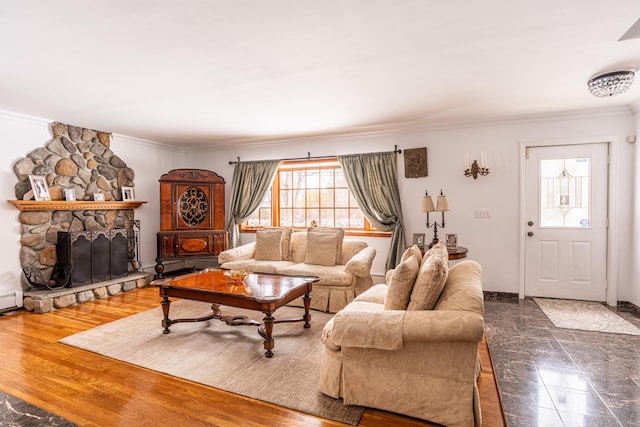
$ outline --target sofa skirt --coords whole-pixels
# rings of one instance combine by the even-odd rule
[[[319,391],[328,396],[336,399],[340,399],[342,395],[342,358],[340,350],[336,351],[324,347],[321,360],[321,365],[319,383]]]
[[[312,295],[310,307],[316,310],[332,313],[335,313],[342,309],[353,300],[356,296],[355,290],[351,288],[342,289],[340,288],[336,289],[313,284]],[[304,307],[303,297],[299,297],[287,305],[302,307]]]

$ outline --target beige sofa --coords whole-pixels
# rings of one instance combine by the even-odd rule
[[[321,277],[313,286],[311,308],[327,312],[334,313],[343,308],[357,296],[372,286],[371,267],[376,251],[364,241],[339,238],[339,252],[324,250],[322,245],[327,242],[320,242],[307,250],[307,232],[294,232],[290,234],[289,242],[282,247],[279,260],[277,254],[267,254],[261,258],[259,245],[268,238],[260,240],[263,235],[259,230],[257,237],[257,241],[224,251],[217,257],[222,269],[245,269],[257,272],[296,275],[311,275]],[[292,305],[303,306],[302,299],[297,299]],[[328,255],[332,258],[328,262],[326,258]],[[275,247],[274,240],[270,245]]]
[[[480,265],[470,260],[460,262],[448,269],[446,249],[443,245],[445,258],[438,261],[440,273],[431,271],[435,260],[426,260],[417,267],[415,255],[403,256],[403,262],[387,276],[389,284],[377,284],[355,299],[328,322],[323,331],[323,350],[319,390],[334,398],[343,398],[344,404],[372,407],[403,414],[452,427],[482,425],[477,380],[481,371],[478,348],[484,333],[484,309]],[[426,277],[430,279],[444,280],[444,286],[433,300],[436,306],[432,309],[420,309],[420,302],[433,297],[413,288],[407,291],[408,284],[417,284]],[[408,301],[407,306],[413,309],[385,309],[385,305],[394,304],[394,300]],[[404,290],[392,289],[399,281],[404,286]]]

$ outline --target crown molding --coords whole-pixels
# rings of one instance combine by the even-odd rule
[[[397,133],[408,127],[413,122],[403,122],[388,124],[348,128],[336,130],[298,134],[284,134],[271,136],[230,138],[224,140],[224,145],[219,145],[207,147],[205,146],[193,147],[186,151],[193,152],[225,150],[240,147],[251,147],[272,146],[279,143],[284,144],[300,141],[311,141],[325,138],[333,136],[338,137],[352,137],[357,138],[367,136],[374,136]],[[212,142],[218,143],[221,141],[213,141]]]
[[[584,110],[579,110],[521,116],[496,120],[486,120],[431,123],[426,119],[393,123],[389,124],[364,127],[359,127],[315,133],[264,137],[232,138],[225,140],[225,144],[207,147],[194,147],[185,151],[192,152],[218,151],[231,149],[235,147],[249,147],[272,146],[276,144],[286,144],[298,141],[311,141],[331,137],[351,137],[356,138],[370,136],[376,136],[408,131],[413,132],[440,130],[465,129],[477,127],[482,127],[512,125],[545,122],[552,122],[577,119],[591,119],[624,116],[630,116],[633,112],[633,108],[640,109],[640,100],[638,102],[628,106],[614,107]]]
[[[36,125],[48,126],[55,122],[65,123],[62,121],[58,121],[50,119],[29,115],[3,110],[0,110],[0,118],[4,118],[8,120],[18,121]],[[173,145],[160,143],[158,142],[140,138],[130,136],[116,133],[109,133],[113,136],[120,140],[139,145],[144,145],[156,148],[160,148],[172,151],[184,152],[189,150]]]
[[[113,139],[122,141],[137,145],[141,145],[171,151],[184,153],[191,151],[187,148],[184,148],[169,144],[166,144],[146,139],[135,137],[130,136],[117,133],[111,133]]]
[[[253,147],[272,146],[276,144],[287,144],[299,141],[312,141],[329,137],[352,138],[386,135],[406,131],[414,132],[419,131],[461,129],[480,127],[496,126],[577,119],[586,119],[601,118],[630,115],[640,113],[640,99],[626,106],[536,114],[500,119],[496,119],[442,122],[431,122],[426,118],[410,121],[397,122],[379,125],[363,126],[317,132],[249,137],[233,137],[222,139],[212,139],[210,147],[203,143],[193,143],[198,145],[182,147],[168,143],[164,143],[117,133],[111,133],[115,139],[134,144],[176,152],[185,153],[216,151],[226,150],[239,147]],[[56,120],[47,119],[8,111],[0,110],[0,116],[12,120],[17,120],[34,124],[47,126]]]
[[[631,105],[627,106],[623,106],[583,110],[578,110],[549,113],[533,114],[495,120],[483,120],[459,122],[428,123],[424,121],[416,122],[412,130],[433,130],[456,129],[466,129],[476,127],[482,127],[512,125],[545,122],[553,122],[580,119],[588,119],[627,116],[632,115]]]
[[[9,111],[4,110],[0,110],[0,117],[10,120],[20,121],[32,124],[43,125],[47,126],[54,121],[45,118],[28,115]]]

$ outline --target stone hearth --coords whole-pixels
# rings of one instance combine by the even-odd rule
[[[47,313],[59,308],[67,307],[91,301],[97,299],[101,299],[139,288],[148,286],[153,277],[153,274],[142,272],[130,272],[127,277],[69,288],[59,288],[54,290],[33,288],[24,292],[24,296],[23,305],[26,310],[36,313]]]

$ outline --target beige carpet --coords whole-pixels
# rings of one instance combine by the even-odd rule
[[[162,311],[158,308],[115,321],[65,338],[59,342],[143,367],[324,418],[354,425],[358,423],[365,408],[343,405],[342,401],[325,396],[317,390],[322,346],[320,337],[323,326],[333,315],[312,310],[311,329],[303,329],[303,322],[275,324],[273,334],[275,344],[273,358],[267,359],[264,355],[263,340],[259,335],[255,326],[228,326],[219,320],[171,325],[171,334],[162,335]],[[201,317],[210,313],[210,304],[186,300],[172,302],[170,314],[172,319]],[[283,307],[274,313],[276,318],[297,317],[302,314],[303,308]],[[260,321],[264,315],[259,312],[223,307],[223,314],[243,314]]]
[[[596,302],[539,298],[533,298],[536,303],[556,327],[610,333],[634,335],[640,335],[640,329],[625,320],[607,308],[603,304]]]

